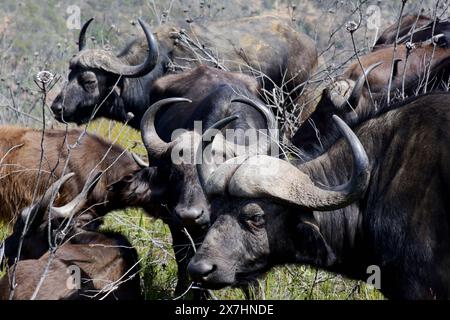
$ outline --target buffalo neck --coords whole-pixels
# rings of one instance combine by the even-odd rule
[[[363,249],[365,240],[363,227],[364,213],[367,206],[367,196],[365,195],[358,201],[341,209],[328,212],[315,211],[314,216],[320,231],[336,257],[336,263],[330,267],[320,266],[332,271],[341,272],[353,278],[361,278],[364,274],[369,263],[367,253]],[[299,165],[299,169],[308,174],[315,183],[321,186],[333,187],[345,184],[351,178],[353,161],[350,146],[341,138],[325,153],[313,160]],[[377,166],[378,162],[375,155],[380,154],[392,137],[392,130],[379,131],[367,130],[369,125],[375,126],[377,122],[383,122],[383,119],[375,119],[360,126],[355,130],[368,155],[372,179],[374,173],[378,172]]]

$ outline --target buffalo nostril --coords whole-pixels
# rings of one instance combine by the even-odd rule
[[[206,262],[202,261],[197,262],[191,261],[188,266],[188,271],[191,276],[194,280],[200,281],[205,279],[208,275],[214,272],[217,268],[218,267],[214,264],[210,264]]]

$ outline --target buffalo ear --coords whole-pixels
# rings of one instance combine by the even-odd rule
[[[332,100],[331,95],[331,89],[327,87],[323,89],[322,93],[321,98],[319,101],[319,102],[316,107],[316,111],[320,111],[319,112],[324,110],[329,111],[333,111],[335,107]]]
[[[115,94],[119,97],[121,97],[123,89],[122,91],[122,87],[120,83],[119,83],[113,87],[113,90]]]
[[[118,97],[121,97],[124,90],[124,79],[122,76],[117,82],[117,78],[112,81],[114,82],[109,83],[111,89],[112,86],[112,93]],[[109,90],[111,90],[110,88]]]
[[[109,200],[113,202],[126,199],[132,201],[126,205],[143,204],[153,202],[159,202],[162,196],[165,192],[166,186],[164,182],[162,184],[158,176],[158,168],[154,167],[148,167],[127,175],[123,177],[119,180],[111,184],[107,187],[107,191],[111,194],[108,195]]]
[[[344,98],[339,96],[335,91],[336,89],[326,87],[323,89],[321,97],[319,101],[316,106],[314,113],[322,115],[324,117],[331,117],[334,113],[341,116],[347,112],[352,111],[346,102]]]
[[[108,192],[112,192],[117,190],[119,189],[118,184],[122,183],[121,182],[121,180],[114,182],[108,185],[106,189],[107,189]]]
[[[303,219],[297,224],[294,237],[294,241],[296,249],[296,258],[299,262],[319,266],[328,267],[332,265],[336,262],[336,257],[332,249],[327,242],[320,230],[314,217],[301,218]]]
[[[135,176],[137,175],[133,174],[129,174],[125,176],[120,180],[120,181],[124,183],[131,183],[136,179]]]
[[[114,182],[113,182],[107,186],[107,191],[109,191],[110,192],[123,190],[126,186],[133,182],[137,173],[136,171],[135,173],[131,173],[124,176],[121,179]]]

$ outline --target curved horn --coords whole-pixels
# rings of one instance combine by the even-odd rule
[[[211,143],[214,137],[214,134],[217,134],[219,129],[220,130],[233,121],[234,121],[240,117],[236,115],[234,115],[223,119],[215,123],[209,128],[204,132],[201,138],[201,142],[198,146],[196,153],[196,169],[199,180],[203,190],[205,190],[206,182],[209,174],[210,174],[205,166],[206,165],[204,157],[204,151],[209,143]],[[212,138],[206,141],[209,136]]]
[[[357,80],[353,89],[349,97],[346,102],[345,101],[341,107],[341,108],[348,104],[353,108],[355,108],[358,106],[359,102],[366,79],[369,76],[370,72],[382,64],[383,64],[383,62],[379,62],[370,66],[361,74]]]
[[[240,98],[235,98],[230,101],[233,102],[238,102],[246,104],[253,107],[261,113],[265,119],[267,123],[268,128],[275,129],[277,128],[277,123],[276,119],[274,115],[269,108],[258,101],[255,101],[246,97],[238,97]]]
[[[184,98],[169,98],[158,101],[148,108],[143,117],[141,123],[141,133],[143,142],[147,150],[149,159],[158,159],[165,155],[170,148],[172,144],[164,141],[160,138],[156,131],[155,125],[155,121],[156,115],[161,108],[166,105],[174,103],[182,102],[186,102],[191,103],[192,101],[188,99]]]
[[[239,167],[229,181],[228,188],[231,195],[236,196],[254,198],[262,198],[267,197],[295,206],[316,211],[330,211],[345,207],[360,198],[367,188],[370,176],[369,161],[366,153],[358,138],[348,126],[334,114],[333,118],[340,131],[350,146],[353,157],[353,170],[350,180],[343,185],[332,188],[322,188],[313,182],[308,175],[288,162],[280,159],[263,155],[252,157]]]
[[[131,154],[134,160],[138,166],[142,169],[146,168],[150,165],[148,163],[144,161],[141,157],[136,154],[137,153],[132,152]]]
[[[144,32],[148,43],[148,55],[146,59],[142,64],[134,66],[124,65],[116,65],[117,72],[126,77],[141,77],[147,74],[154,68],[157,63],[158,58],[159,54],[158,44],[149,27],[142,19],[137,19]]]
[[[351,148],[353,160],[352,175],[350,181],[334,190],[341,193],[340,195],[343,199],[342,203],[336,204],[340,207],[345,206],[357,199],[364,193],[368,185],[370,174],[369,168],[370,164],[366,151],[356,135],[348,125],[340,118],[336,115],[333,115],[333,119],[337,126],[340,132]]]
[[[79,35],[79,39],[78,43],[79,51],[82,51],[86,46],[86,32],[90,24],[94,19],[95,18],[92,18],[87,21],[86,21],[81,30]]]
[[[96,186],[103,172],[98,172],[93,178],[89,179],[84,186],[82,191],[71,201],[65,205],[61,207],[51,207],[51,211],[52,217],[56,217],[67,218],[72,215],[75,214],[85,206],[88,199],[93,190]]]
[[[278,143],[279,139],[278,134],[278,126],[277,121],[273,113],[269,108],[258,101],[253,100],[245,97],[240,97],[231,100],[231,102],[238,102],[246,104],[253,107],[262,114],[266,121],[269,132],[270,143]]]
[[[49,206],[52,199],[60,189],[62,185],[75,175],[74,173],[68,173],[57,180],[50,186],[44,194],[39,202],[21,211],[21,216],[23,220],[26,220],[28,216],[33,212],[38,211],[44,213]]]

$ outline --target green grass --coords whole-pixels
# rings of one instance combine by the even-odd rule
[[[173,291],[176,284],[177,272],[176,264],[171,247],[171,242],[169,229],[162,221],[153,219],[147,216],[142,210],[132,209],[127,209],[129,210],[113,212],[108,215],[102,228],[120,232],[129,239],[138,252],[140,259],[142,286],[143,292],[146,299],[168,299],[173,296]]]

